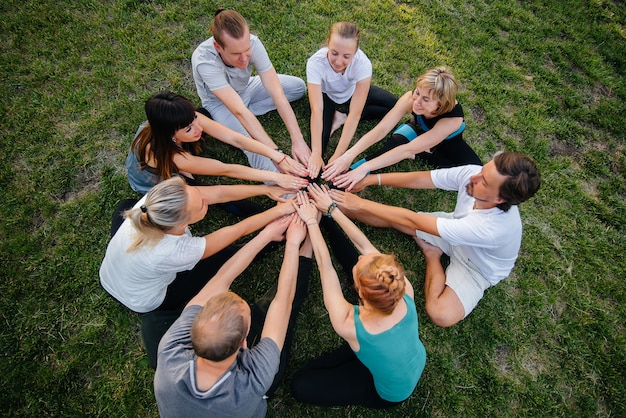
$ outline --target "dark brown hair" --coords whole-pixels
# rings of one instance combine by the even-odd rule
[[[533,197],[540,187],[541,180],[539,172],[534,161],[527,157],[521,154],[513,152],[503,152],[495,155],[493,159],[497,170],[502,175],[507,176],[507,178],[500,187],[499,197],[505,201],[496,206],[504,211],[508,211],[512,205],[517,205]]]

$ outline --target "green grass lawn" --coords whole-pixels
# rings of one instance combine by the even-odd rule
[[[330,25],[339,20],[357,21],[363,32],[362,48],[374,63],[373,82],[399,95],[413,88],[415,77],[434,65],[446,65],[453,70],[462,85],[459,97],[466,114],[465,138],[486,162],[498,150],[518,151],[535,158],[543,174],[543,185],[537,196],[520,207],[525,228],[521,255],[510,277],[487,293],[475,311],[463,322],[447,330],[434,326],[425,315],[423,293],[424,260],[414,241],[398,232],[362,226],[372,242],[382,250],[398,254],[415,288],[421,335],[429,355],[425,371],[411,399],[391,411],[373,411],[362,408],[319,408],[295,403],[286,385],[270,403],[268,417],[326,416],[459,416],[626,417],[626,266],[624,254],[626,249],[626,9],[621,1],[405,1],[377,0],[354,2],[337,0],[229,1],[27,1],[4,0],[0,6],[1,50],[0,153],[0,311],[1,315],[0,414],[8,416],[157,416],[150,368],[140,339],[139,318],[116,303],[100,288],[98,271],[108,240],[111,212],[118,200],[135,196],[126,180],[123,161],[137,127],[144,120],[143,101],[165,88],[187,96],[199,104],[190,69],[190,53],[204,39],[217,6],[237,8],[264,42],[278,72],[305,77],[305,60],[323,43]],[[314,356],[339,345],[324,309],[317,272],[300,318],[288,376]],[[371,188],[362,193],[368,198],[417,210],[452,210],[455,196],[445,192]],[[251,266],[233,287],[249,301],[269,287],[279,272],[280,254],[273,253],[264,264]],[[193,232],[206,233],[237,219],[214,208]],[[275,111],[260,120],[280,145],[288,149],[288,135]],[[212,146],[207,152],[226,161],[245,162],[241,154],[223,145]],[[308,102],[304,99],[293,105],[308,139]],[[402,172],[425,167],[408,160],[391,168]],[[359,135],[373,125],[362,124]]]

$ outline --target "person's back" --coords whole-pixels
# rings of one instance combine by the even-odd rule
[[[267,409],[266,399],[281,382],[287,361],[291,337],[289,324],[294,323],[307,292],[311,253],[310,244],[300,245],[307,235],[304,223],[294,216],[280,218],[267,226],[231,258],[188,303],[180,317],[169,329],[159,344],[157,366],[154,381],[154,391],[161,417],[217,416],[222,417],[263,417]],[[277,285],[251,308],[242,298],[229,290],[232,280],[243,272],[268,243],[286,238],[285,251]],[[260,331],[260,341],[256,342]]]
[[[397,402],[402,401],[410,396],[418,382],[424,369],[426,361],[426,350],[419,337],[418,320],[415,304],[412,298],[405,293],[403,300],[407,307],[406,315],[398,323],[388,330],[378,333],[369,333],[359,317],[359,306],[355,306],[354,315],[356,334],[360,347],[355,353],[357,357],[371,372],[378,393],[387,400]]]
[[[279,367],[280,351],[275,342],[269,338],[264,338],[251,349],[240,349],[236,359],[222,376],[206,391],[199,390],[196,378],[196,359],[191,340],[190,329],[196,315],[203,307],[195,305],[187,308],[162,339],[159,348],[158,365],[154,380],[155,395],[161,417],[217,416],[222,417],[261,417],[265,415],[267,406],[264,396],[270,386]]]

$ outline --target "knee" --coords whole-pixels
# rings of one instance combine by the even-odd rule
[[[297,402],[307,403],[308,399],[307,394],[310,392],[308,388],[308,384],[306,380],[302,376],[300,372],[296,372],[291,381],[291,389],[292,395]]]
[[[461,307],[461,312],[457,309],[443,304],[437,301],[428,301],[427,299],[425,308],[428,316],[435,325],[442,327],[449,327],[456,324],[462,320],[464,316],[464,312]]]
[[[288,80],[283,84],[283,89],[286,96],[289,102],[297,100],[303,97],[306,90],[306,85],[303,79],[293,76],[288,76]]]
[[[387,146],[393,148],[409,143],[410,141],[404,136],[402,134],[394,133],[387,140]]]

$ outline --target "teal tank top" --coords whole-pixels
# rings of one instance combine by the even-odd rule
[[[359,351],[355,353],[358,359],[369,369],[373,376],[376,389],[381,398],[391,402],[399,402],[408,398],[412,394],[425,367],[426,357],[425,347],[419,338],[418,325],[418,320],[415,303],[406,293],[403,298],[407,306],[407,313],[403,319],[391,329],[378,334],[371,334],[364,327],[359,317],[359,307],[354,305],[354,319],[357,339],[360,347]]]

